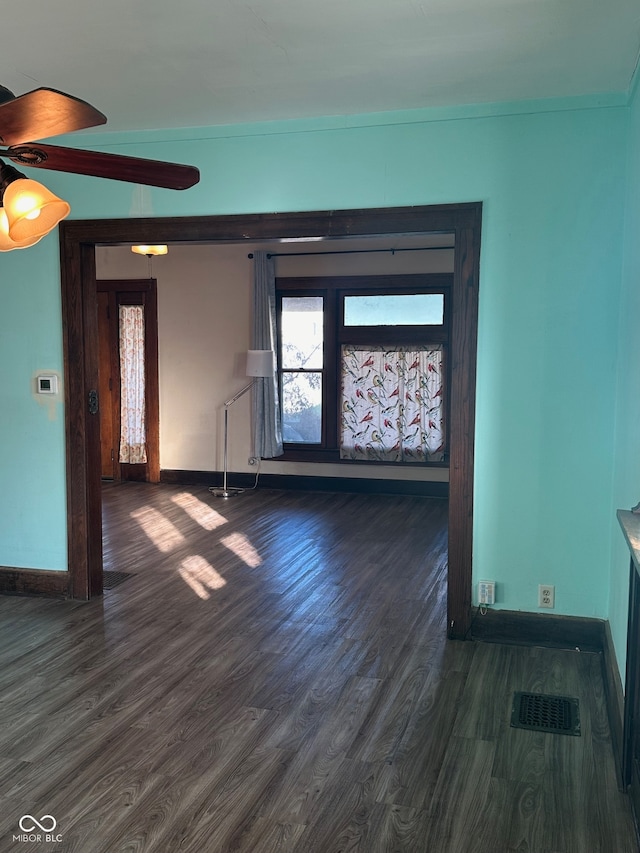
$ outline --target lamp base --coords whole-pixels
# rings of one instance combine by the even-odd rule
[[[215,497],[230,498],[236,496],[244,492],[246,490],[242,488],[226,488],[222,487],[218,488],[212,486],[209,490]]]

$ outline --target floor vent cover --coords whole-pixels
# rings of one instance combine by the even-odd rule
[[[103,590],[112,589],[135,575],[132,573],[113,571],[103,571]]]
[[[577,699],[550,695],[515,692],[510,726],[524,729],[576,736],[580,736],[579,704]]]

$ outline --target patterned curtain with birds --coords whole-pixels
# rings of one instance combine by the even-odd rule
[[[387,462],[444,462],[446,452],[443,395],[443,353],[441,347],[385,347],[344,345],[341,354],[342,393],[341,398],[340,455],[342,459]]]

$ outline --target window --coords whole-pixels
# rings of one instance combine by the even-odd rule
[[[287,279],[277,279],[279,352],[279,375],[286,459],[405,464],[444,464],[447,458],[447,394],[448,296],[452,278],[451,274],[424,275]]]
[[[282,298],[280,317],[280,379],[283,441],[297,444],[321,444],[322,430],[323,342],[323,306],[324,300],[322,296],[294,296]]]
[[[444,294],[440,293],[416,294],[353,295],[344,297],[344,327],[367,326],[443,325],[444,320]]]

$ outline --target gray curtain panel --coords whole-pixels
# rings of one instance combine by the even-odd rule
[[[275,357],[277,342],[276,323],[275,274],[273,259],[267,257],[267,251],[255,251],[254,256],[253,318],[252,348],[274,351],[274,377],[259,378],[255,380],[253,391],[253,421],[254,455],[264,458],[273,458],[283,454],[282,432]]]

